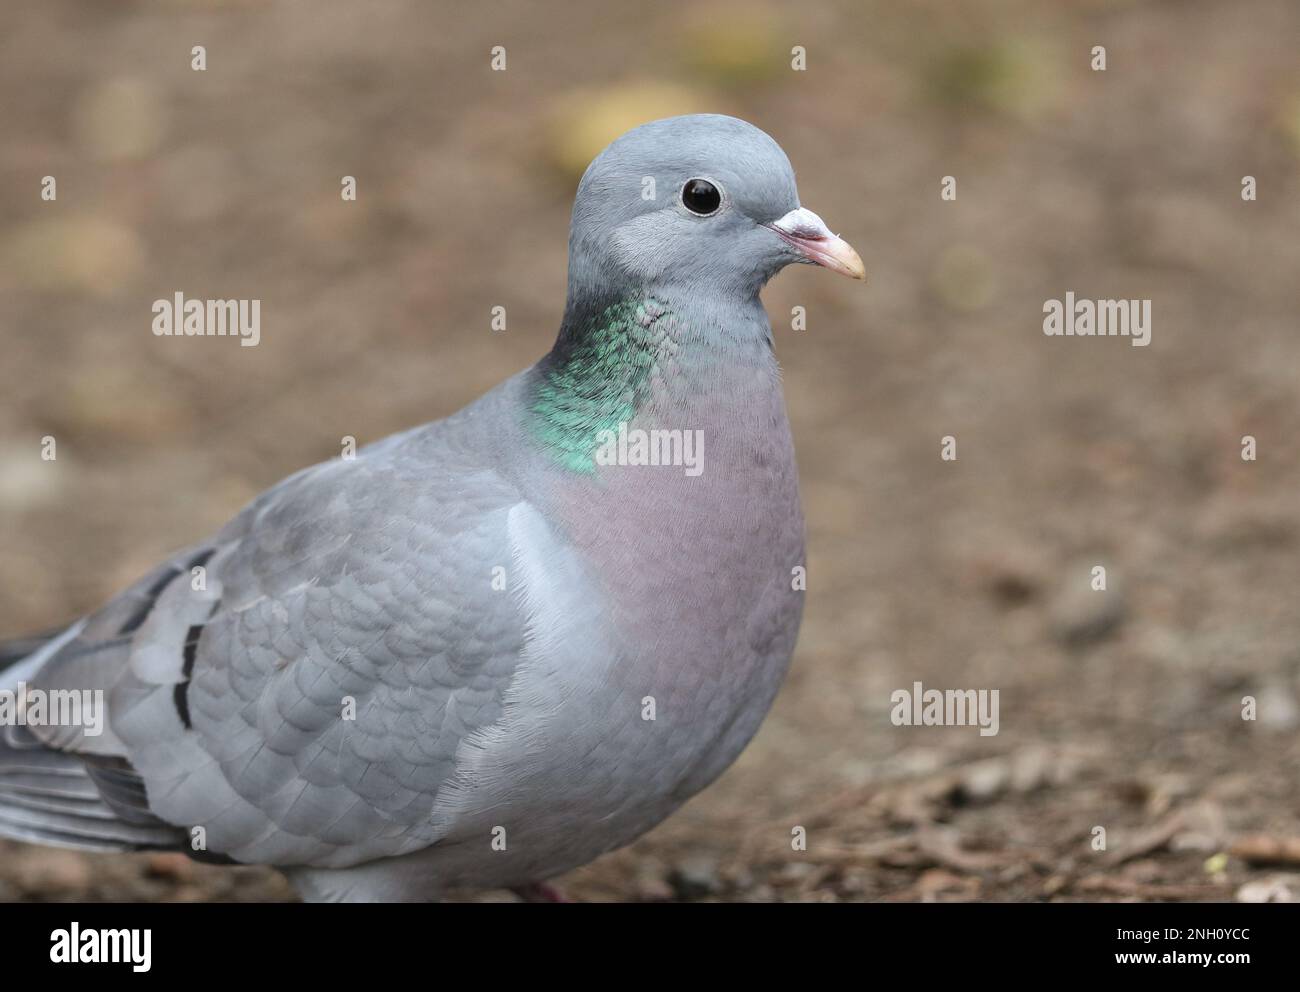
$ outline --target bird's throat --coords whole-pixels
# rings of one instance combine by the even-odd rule
[[[760,301],[714,297],[706,294],[641,294],[607,302],[569,306],[556,346],[531,372],[526,405],[529,434],[551,459],[573,473],[597,474],[597,451],[635,421],[641,428],[672,431],[708,428],[716,439],[740,436],[769,422],[774,408],[782,411],[779,372],[772,349],[771,331]]]
[[[606,431],[618,432],[619,426],[631,421],[645,402],[653,375],[661,373],[676,346],[668,330],[673,316],[667,307],[648,297],[586,308],[566,315],[566,325],[552,351],[536,366],[530,387],[529,426],[535,440],[560,464],[571,471],[589,474],[595,471],[594,453]]]

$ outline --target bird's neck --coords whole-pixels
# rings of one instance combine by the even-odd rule
[[[743,382],[747,393],[756,388],[779,395],[779,379],[766,315],[756,295],[751,299],[711,298],[704,294],[685,294],[647,288],[613,296],[571,295],[557,342],[551,352],[535,366],[529,383],[528,420],[532,437],[551,458],[570,471],[591,475],[596,469],[594,454],[604,438],[637,420],[668,428],[704,427],[686,420],[698,419],[700,409],[717,410],[717,393]],[[738,417],[743,422],[744,396],[736,396]]]

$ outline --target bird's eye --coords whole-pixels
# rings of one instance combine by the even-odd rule
[[[705,216],[715,213],[721,205],[721,193],[715,185],[707,180],[696,178],[686,182],[682,189],[681,196],[684,206],[694,214]]]

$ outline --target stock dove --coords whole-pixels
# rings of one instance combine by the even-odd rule
[[[49,639],[5,645],[0,687],[26,690],[30,719],[0,728],[0,834],[30,841],[110,850],[177,849],[206,860],[277,865],[309,900],[430,900],[448,887],[529,887],[636,839],[718,776],[750,741],[775,696],[793,651],[802,608],[803,525],[790,432],[760,288],[789,262],[810,262],[862,279],[860,257],[800,203],[788,158],[767,134],[736,118],[701,114],[656,121],[621,136],[593,161],[580,182],[572,215],[567,302],[556,345],[543,359],[453,415],[297,473],[259,496],[213,537],[183,550],[102,608]],[[35,720],[38,697],[52,714],[59,689],[86,700],[81,721]],[[103,691],[102,733],[90,725],[96,690]]]

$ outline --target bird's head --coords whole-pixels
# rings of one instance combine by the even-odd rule
[[[690,115],[654,121],[626,133],[601,152],[586,170],[577,190],[570,235],[570,281],[579,283],[618,280],[643,286],[754,293],[790,262],[816,264],[857,279],[865,279],[863,264],[855,249],[830,231],[818,215],[800,206],[793,168],[779,145],[763,131],[741,120],[719,115]]]

